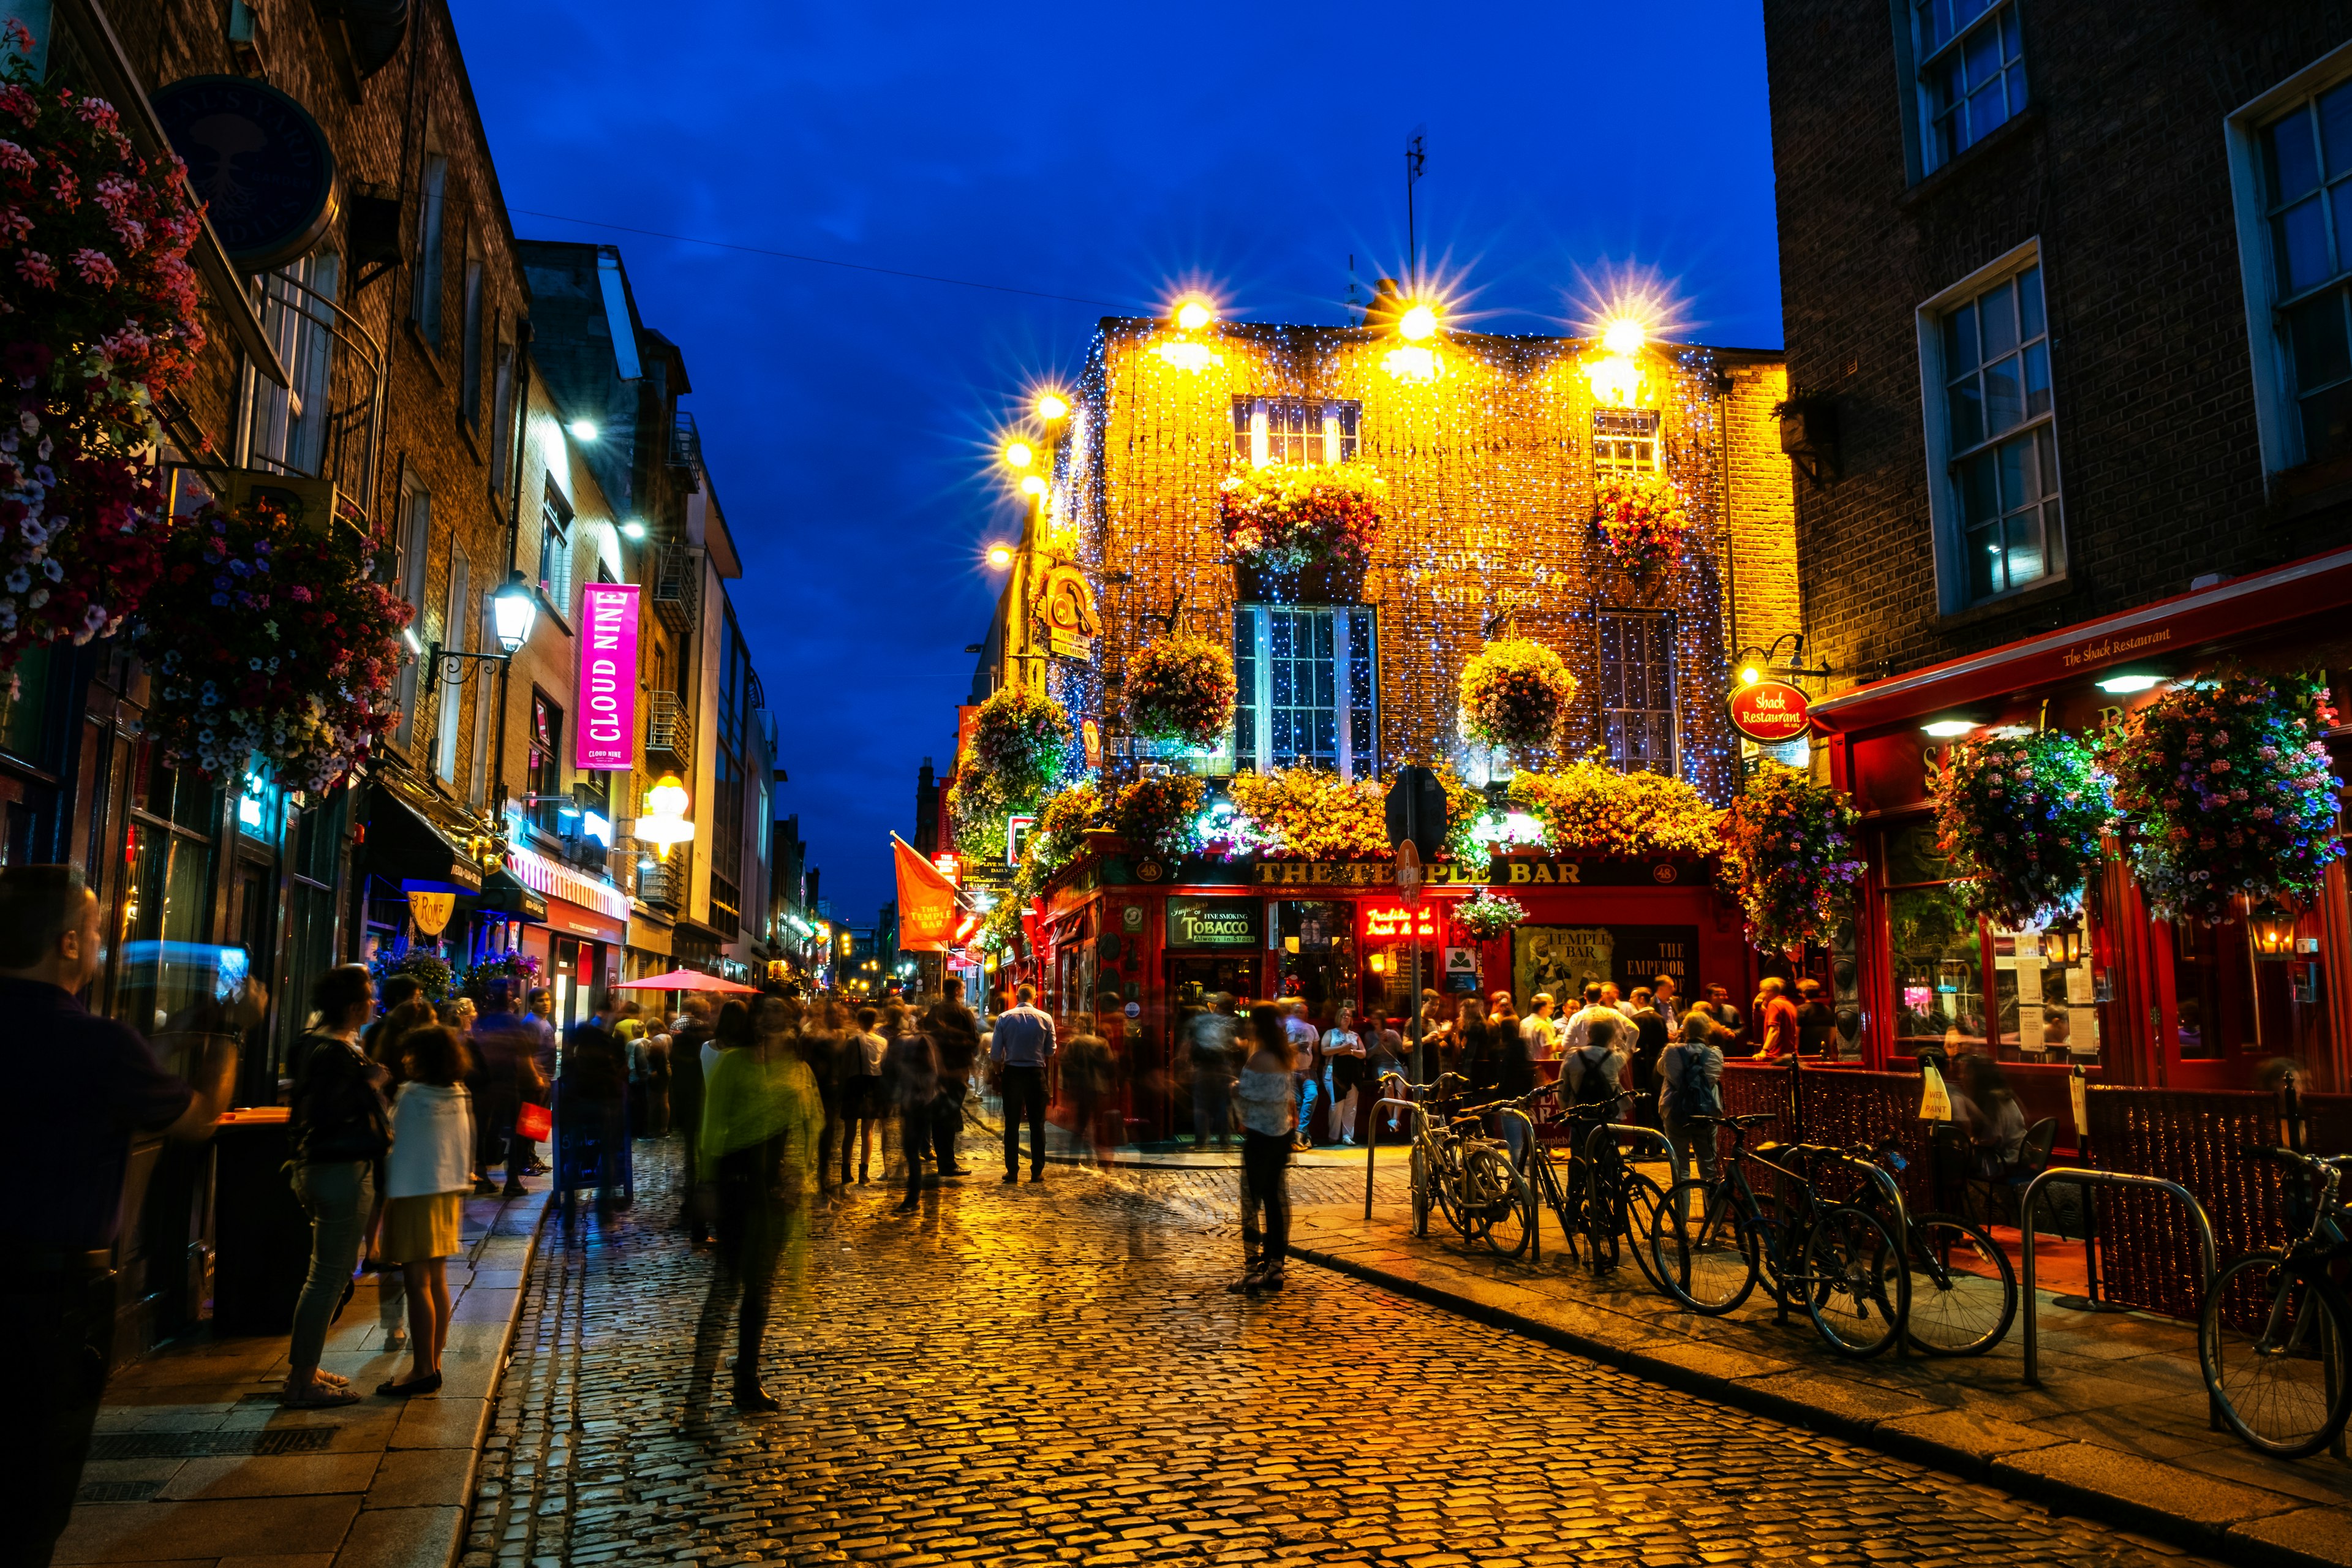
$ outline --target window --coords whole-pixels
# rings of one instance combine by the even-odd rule
[[[1610,764],[1623,773],[1646,772],[1673,775],[1677,772],[1676,722],[1671,622],[1664,613],[1603,613],[1597,616],[1596,673],[1604,742]]]
[[[1937,169],[2024,110],[2027,100],[2017,0],[1915,0],[1913,45],[1917,67],[1916,98],[1921,119],[1921,174]]]
[[[1658,470],[1658,438],[1660,417],[1658,411],[1598,408],[1592,412],[1592,456],[1595,479],[1655,475]]]
[[[423,197],[413,283],[412,315],[425,341],[436,343],[440,341],[443,252],[447,160],[445,155],[427,151],[423,172]]]
[[[533,690],[525,788],[533,798],[527,805],[526,816],[551,837],[560,834],[563,786],[562,740],[562,710],[541,692]]]
[[[465,686],[436,679],[438,723],[434,763],[436,775],[444,782],[455,784]],[[471,620],[468,601],[469,562],[462,548],[454,546],[446,611],[441,621],[441,636],[450,652],[468,652]]]
[[[461,365],[458,391],[459,417],[469,429],[478,432],[481,415],[481,383],[483,340],[483,306],[484,268],[480,259],[467,259],[464,282]]]
[[[1317,464],[1353,461],[1357,456],[1360,404],[1354,401],[1236,397],[1232,404],[1235,456],[1258,467],[1268,463]]]
[[[2260,132],[2261,170],[2273,305],[2303,460],[2338,456],[2352,450],[2352,337],[2347,337],[2347,303],[2352,303],[2352,80],[2304,100]]]
[[[752,679],[748,654],[730,612],[726,617],[717,709],[719,721],[715,750],[716,776],[710,834],[711,851],[709,893],[712,913],[725,929],[740,921],[745,799],[745,756]]]
[[[1375,614],[1370,606],[1316,607],[1277,605],[1239,606],[1236,611],[1234,653],[1239,698],[1235,720],[1235,767],[1262,772],[1297,764],[1329,768],[1349,777],[1370,777],[1378,767]]]
[[[337,288],[338,258],[331,253],[314,253],[257,279],[261,322],[289,373],[289,384],[280,387],[248,368],[251,390],[247,434],[249,466],[299,477],[325,479],[326,437],[331,397],[332,334],[329,324]]]
[[[506,489],[512,438],[515,344],[501,332],[493,361],[491,455],[489,468],[489,485],[494,497]]]
[[[544,597],[562,614],[569,617],[572,569],[572,549],[569,533],[572,512],[551,482],[543,493],[540,565],[540,585]]]
[[[2048,329],[2037,247],[2030,244],[1921,309],[1920,337],[1924,374],[1931,402],[1926,422],[1945,611],[1948,612],[2010,593],[2063,571],[2061,489]]]
[[[400,503],[401,515],[394,531],[396,545],[389,586],[416,612],[415,619],[422,621],[432,525],[431,493],[412,479],[403,489]],[[398,679],[401,716],[394,741],[404,748],[415,743],[415,711],[418,706],[418,667],[404,664]]]

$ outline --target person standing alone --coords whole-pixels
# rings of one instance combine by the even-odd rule
[[[1042,1183],[1045,1154],[1046,1071],[1053,1059],[1055,1045],[1053,1019],[1034,1006],[1035,987],[1024,984],[1015,990],[1016,1005],[996,1018],[989,1053],[1001,1076],[1006,1184],[1017,1182],[1020,1159],[1020,1123],[1025,1116],[1030,1127],[1031,1182]]]

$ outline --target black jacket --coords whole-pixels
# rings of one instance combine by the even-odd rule
[[[295,1059],[299,1065],[289,1109],[289,1142],[294,1160],[308,1164],[379,1160],[392,1144],[388,1113],[374,1078],[381,1070],[355,1047],[331,1034],[309,1032],[298,1041]]]

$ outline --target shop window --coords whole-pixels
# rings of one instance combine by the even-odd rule
[[[123,901],[114,1015],[146,1034],[160,1032],[173,1014],[214,995],[218,978],[221,952],[209,946],[215,845],[222,809],[218,784],[195,769],[172,766],[160,745],[149,742],[140,760],[124,847],[129,868]]]
[[[1238,695],[1235,721],[1235,766],[1258,771],[1296,765],[1334,769],[1349,778],[1369,776],[1378,770],[1376,616],[1370,606],[1240,605],[1235,612],[1234,648]]]
[[[1916,0],[1912,7],[1911,52],[1916,69],[1906,88],[1918,116],[1919,174],[1932,173],[2023,110],[2028,100],[2017,0]]]
[[[1671,622],[1664,614],[1609,612],[1598,615],[1595,666],[1604,744],[1610,764],[1621,772],[1649,772],[1673,775],[1676,771],[1676,720]]]
[[[2274,951],[2264,952],[2246,921],[2235,916],[2214,927],[2189,921],[2169,921],[2172,994],[2168,1035],[2174,1059],[2181,1064],[2245,1062],[2276,1056],[2309,1061],[2326,1055],[2327,995],[2320,957],[2319,918],[2313,910],[2285,924]]]
[[[2352,47],[2347,45],[2231,117],[2229,126],[2233,184],[2265,464],[2273,469],[2352,454]]]
[[[1592,413],[1591,453],[1596,480],[1654,476],[1658,471],[1660,414],[1654,410],[1597,408]]]
[[[1234,456],[1257,467],[1269,463],[1312,464],[1351,462],[1358,455],[1360,404],[1352,400],[1237,397],[1232,402]]]
[[[1920,312],[1918,334],[1934,405],[1927,409],[1926,430],[1931,473],[1931,510],[1937,519],[1943,606],[1948,612],[2023,588],[2063,571],[2061,488],[2048,326],[2038,247],[2031,244],[1947,293]]]
[[[15,669],[16,682],[0,681],[0,751],[39,766],[48,762],[46,742],[50,652],[47,646],[35,646],[21,653]]]

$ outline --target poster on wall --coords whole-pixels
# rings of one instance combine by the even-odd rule
[[[1628,995],[1635,986],[1650,986],[1661,973],[1674,976],[1677,990],[1685,997],[1696,994],[1698,981],[1696,965],[1698,931],[1695,926],[1557,926],[1522,925],[1513,930],[1513,991],[1522,1007],[1537,991],[1552,994],[1564,1015],[1587,983],[1613,982]]]
[[[1257,940],[1258,900],[1230,898],[1170,898],[1166,916],[1166,945],[1171,948],[1222,947],[1255,947]]]

